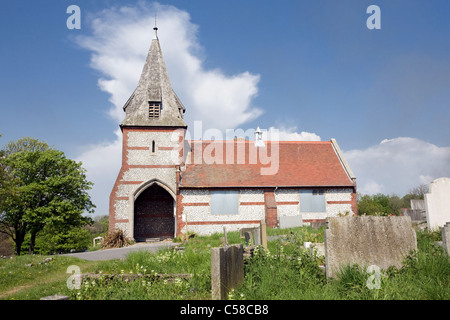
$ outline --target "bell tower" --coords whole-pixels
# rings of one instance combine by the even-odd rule
[[[185,108],[175,93],[171,85],[163,57],[157,33],[158,28],[154,26],[155,35],[152,41],[137,87],[123,107],[125,114],[125,118],[120,126],[123,135],[122,154],[122,165],[110,196],[109,221],[109,230],[122,229],[128,237],[133,238],[137,241],[144,241],[150,238],[165,238],[175,236],[176,225],[176,199],[179,177],[180,167],[184,165],[183,155],[184,139],[187,126],[183,118]]]

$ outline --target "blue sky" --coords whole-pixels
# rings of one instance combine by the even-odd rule
[[[173,87],[186,107],[186,119],[191,128],[195,120],[202,120],[204,128],[278,128],[286,139],[336,139],[357,177],[359,191],[366,193],[395,193],[401,196],[417,185],[450,174],[450,2],[443,0],[422,1],[341,0],[304,1],[228,0],[159,1],[75,1],[49,0],[43,1],[5,0],[0,11],[0,101],[0,145],[27,135],[38,138],[65,152],[67,156],[82,161],[96,186],[92,193],[100,214],[106,213],[109,194],[120,166],[120,138],[117,131],[122,107],[137,83],[153,33],[154,13],[158,15],[159,37]],[[73,3],[81,8],[81,30],[68,30],[66,8]],[[366,25],[368,5],[379,5],[381,12],[381,30],[369,30]]]

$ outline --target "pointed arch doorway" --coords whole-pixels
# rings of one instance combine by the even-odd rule
[[[175,228],[174,205],[174,200],[171,194],[157,183],[153,183],[138,195],[134,203],[134,237],[136,241],[145,241],[151,238],[157,238],[162,239],[174,237]]]

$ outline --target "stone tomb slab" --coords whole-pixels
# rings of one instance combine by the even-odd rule
[[[412,227],[410,217],[404,216],[390,216],[386,217],[376,216],[361,216],[357,217],[331,217],[327,218],[327,228],[325,232],[325,247],[326,269],[327,277],[334,277],[339,270],[346,265],[357,264],[364,267],[375,265],[382,269],[386,269],[390,266],[401,267],[404,258],[409,254],[411,250],[417,250],[417,244],[416,233]]]

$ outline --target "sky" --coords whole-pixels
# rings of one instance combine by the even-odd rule
[[[226,130],[279,130],[280,140],[300,140],[327,141],[335,137],[357,179],[358,192],[365,194],[395,194],[401,197],[417,186],[441,177],[450,177],[450,2],[445,0],[340,0],[303,1],[231,0],[128,1],[108,0],[3,0],[0,15],[0,146],[26,136],[34,137],[65,153],[67,157],[81,162],[94,186],[90,193],[98,215],[108,214],[109,196],[121,164],[121,134],[119,126],[124,117],[123,106],[136,87],[151,41],[156,18],[159,39],[172,86],[186,108],[185,118],[191,138],[204,138],[209,129],[220,130],[226,139]],[[79,29],[70,28],[75,12],[66,10],[71,4],[80,7]],[[372,4],[379,7],[379,15],[367,10]],[[379,22],[380,29],[369,28],[374,22]],[[200,137],[193,132],[201,126]]]

